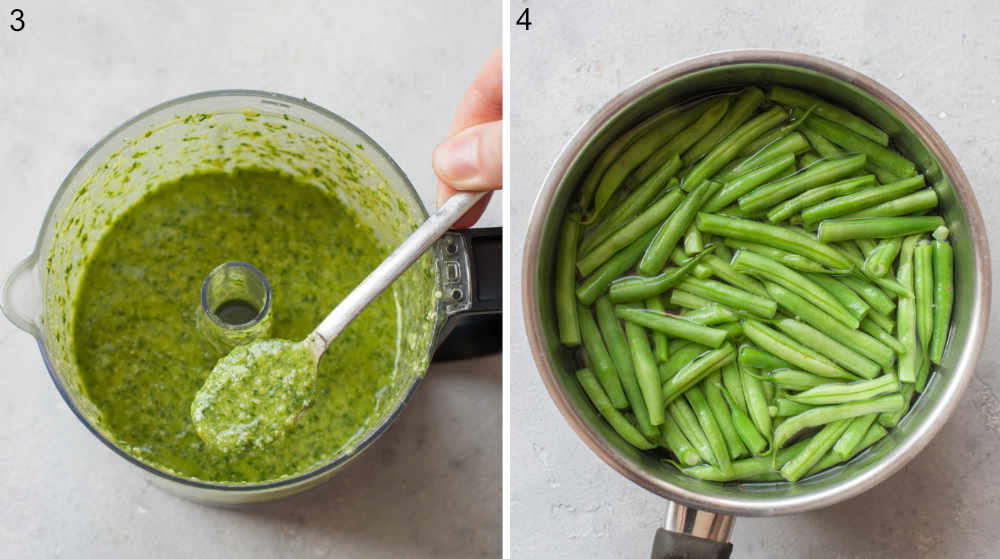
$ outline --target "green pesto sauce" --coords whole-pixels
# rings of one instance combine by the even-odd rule
[[[191,406],[191,417],[198,435],[213,447],[224,452],[236,451],[252,445],[262,447],[280,438],[292,427],[299,416],[312,402],[315,375],[314,356],[307,343],[273,339],[262,339],[246,345],[237,346],[217,362],[205,383],[195,396]]]
[[[201,172],[162,185],[130,207],[113,224],[87,262],[74,310],[74,353],[88,397],[102,413],[102,421],[122,448],[144,461],[189,478],[219,482],[264,482],[307,472],[346,452],[369,427],[368,423],[393,378],[399,341],[394,291],[385,292],[336,339],[320,362],[312,405],[283,437],[268,445],[231,453],[212,448],[198,436],[191,419],[191,403],[221,355],[199,335],[194,325],[201,282],[214,267],[225,261],[245,261],[258,266],[268,278],[273,290],[273,338],[303,340],[323,317],[390,252],[337,200],[313,186],[273,171],[243,169],[230,173]]]

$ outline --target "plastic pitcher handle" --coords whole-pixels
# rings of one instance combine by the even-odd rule
[[[733,520],[732,516],[714,513],[692,508],[673,502],[669,502],[664,528],[658,529],[655,537],[650,559],[729,559],[733,545],[728,541],[731,533]]]
[[[39,325],[41,306],[41,295],[39,286],[33,282],[34,265],[38,262],[36,255],[32,254],[18,263],[4,282],[0,296],[0,309],[3,313],[14,325],[37,338],[40,334]]]

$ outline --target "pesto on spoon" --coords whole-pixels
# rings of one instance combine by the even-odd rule
[[[198,435],[209,444],[221,451],[232,452],[251,445],[261,447],[281,438],[312,402],[319,361],[331,343],[349,323],[435,242],[445,231],[470,209],[485,193],[460,192],[452,197],[420,226],[350,293],[331,312],[305,339],[299,342],[274,339],[259,340],[243,346],[238,346],[218,361],[207,379],[192,401],[191,417]]]

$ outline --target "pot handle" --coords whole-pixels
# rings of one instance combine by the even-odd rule
[[[668,507],[664,527],[657,530],[650,557],[654,559],[729,559],[733,547],[729,540],[732,528],[733,517],[692,508],[670,501]]]
[[[39,320],[41,309],[41,295],[39,286],[34,280],[34,267],[37,260],[36,255],[33,254],[18,262],[10,274],[5,280],[0,291],[0,310],[15,326],[37,338],[40,334],[39,327]]]
[[[438,334],[435,360],[459,359],[494,353],[500,350],[502,341],[501,326],[502,296],[502,262],[503,230],[499,227],[447,231],[436,246],[445,323]]]

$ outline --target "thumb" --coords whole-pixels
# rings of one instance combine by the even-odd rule
[[[477,191],[501,189],[503,180],[502,175],[502,121],[493,121],[470,127],[447,139],[435,148],[432,159],[435,173],[446,184],[457,190],[466,190]]]

